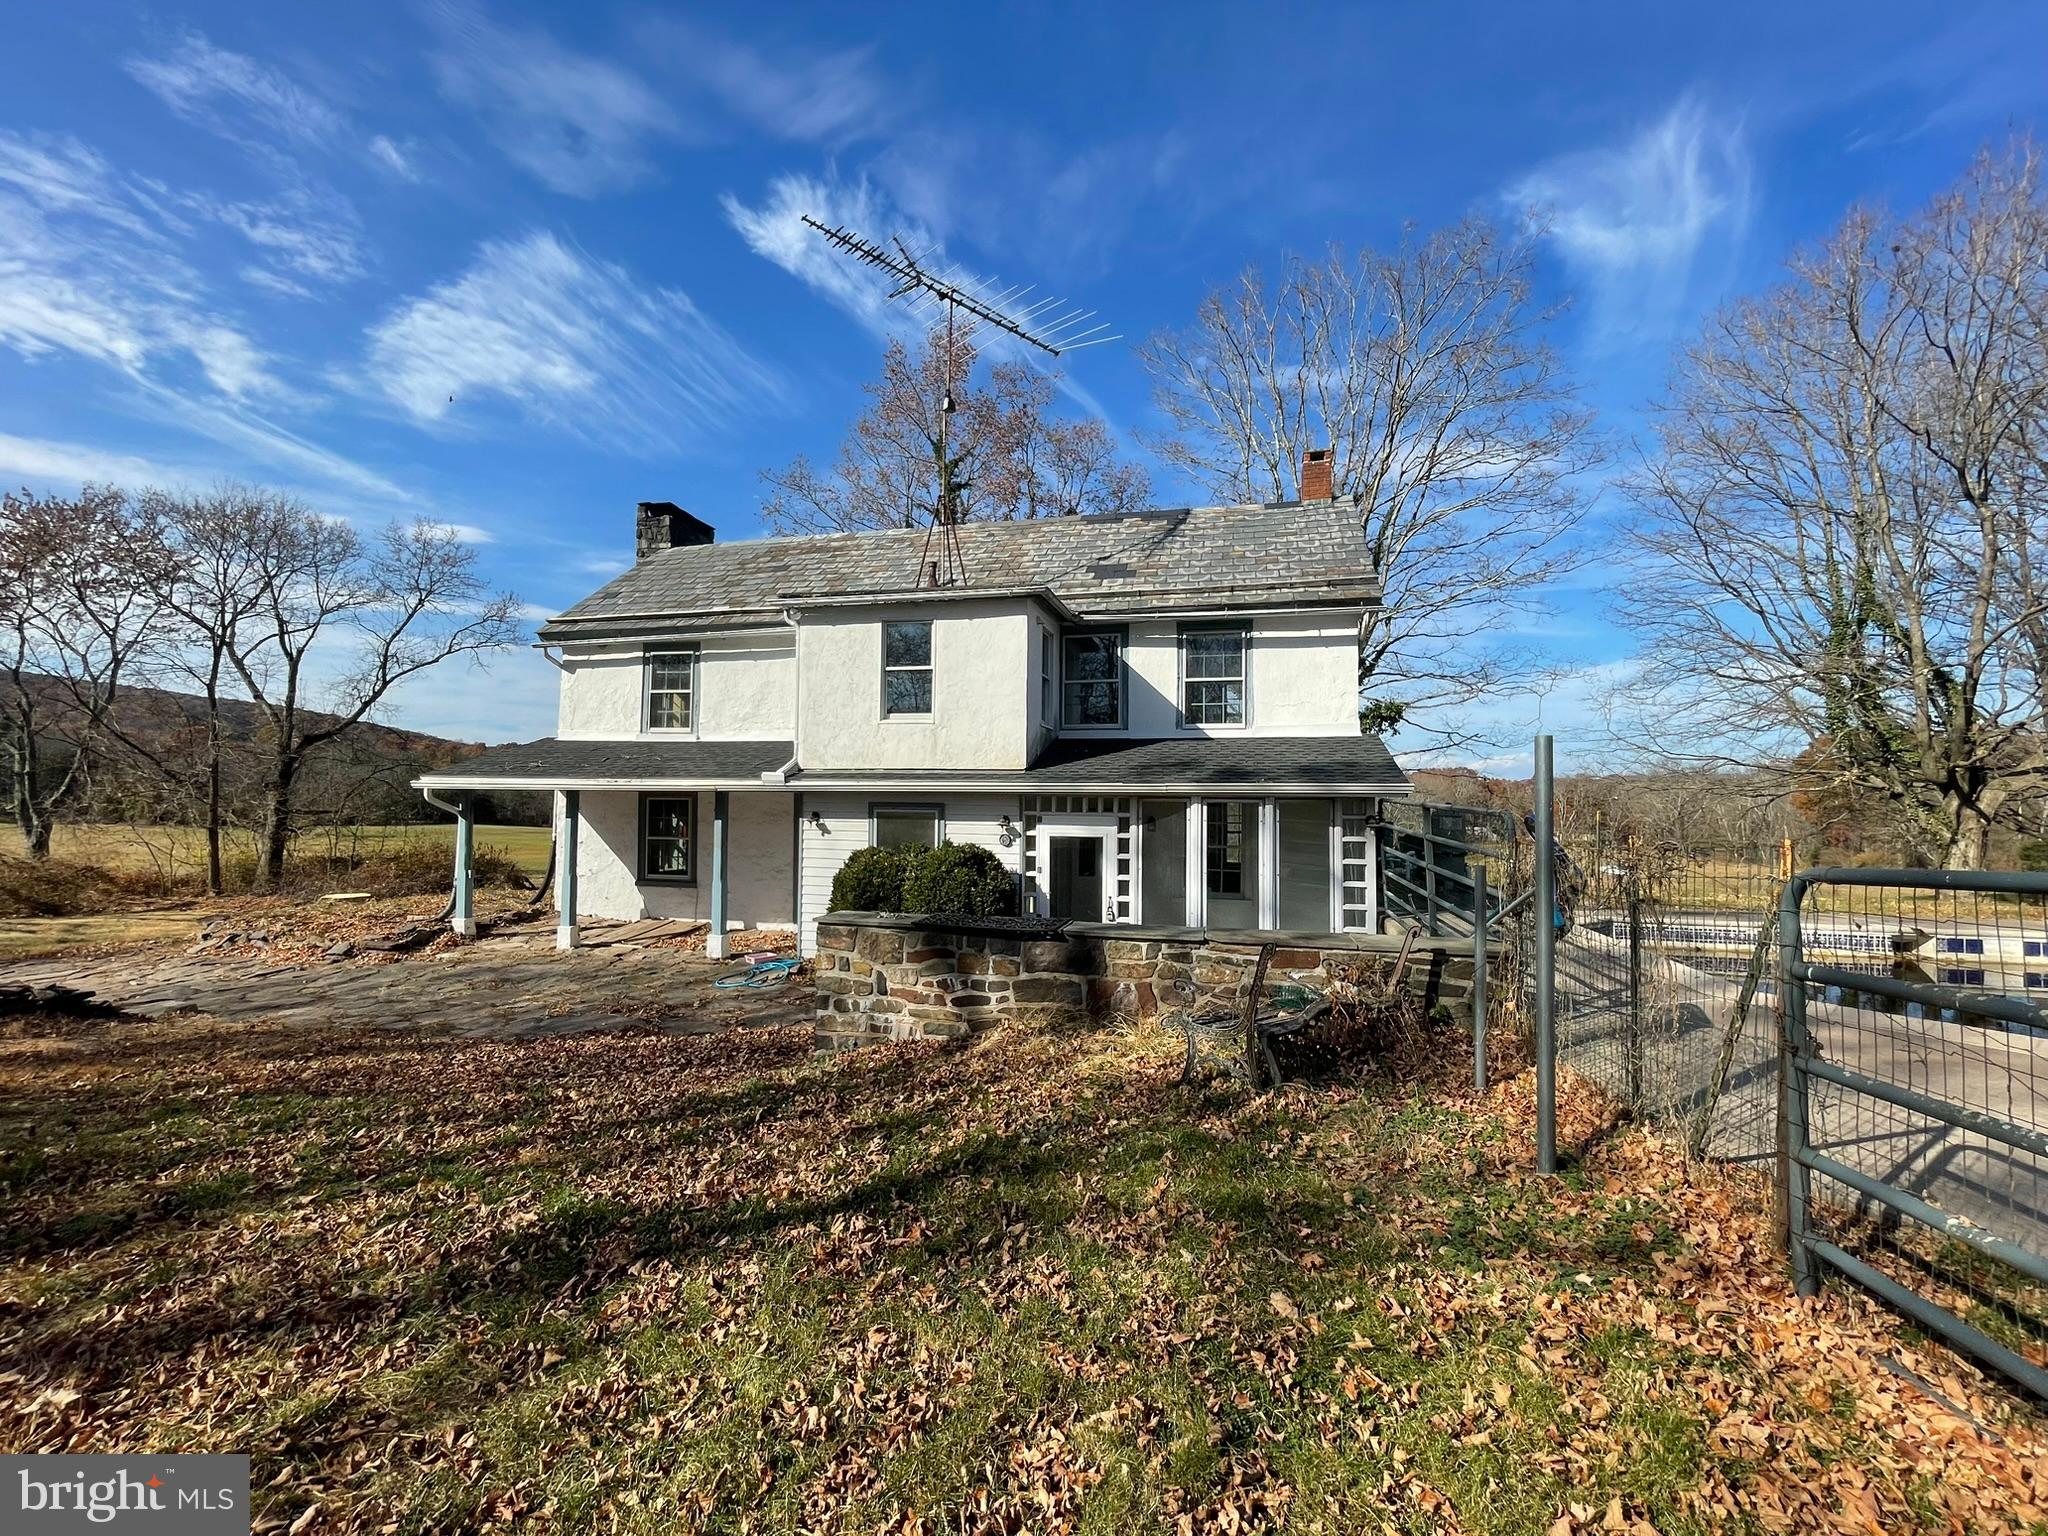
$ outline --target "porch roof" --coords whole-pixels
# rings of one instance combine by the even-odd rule
[[[931,771],[803,769],[792,781],[805,788],[918,786],[934,790],[950,786],[1029,793],[1108,792],[1224,794],[1310,793],[1405,796],[1413,788],[1378,736],[1363,735],[1303,737],[1183,737],[1159,739],[1057,737],[1028,769]]]
[[[774,775],[792,760],[796,749],[791,741],[608,740],[545,739],[498,747],[416,778],[414,786],[425,790],[502,789],[762,787],[763,775]]]
[[[784,779],[775,777],[796,754],[790,741],[602,740],[545,739],[488,751],[415,780],[421,789],[714,788],[902,788],[936,792],[952,789],[1040,792],[1408,794],[1412,786],[1377,736],[1310,737],[1058,738],[1029,768],[964,770],[797,768]]]

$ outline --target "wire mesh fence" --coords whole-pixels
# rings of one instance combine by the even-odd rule
[[[1803,1186],[1792,1201],[1795,1232],[1828,1263],[1906,1306],[1931,1302],[1925,1321],[1945,1332],[1944,1313],[2018,1357],[2002,1367],[2048,1394],[2048,1017],[2048,876],[1989,877],[2014,889],[1937,888],[1985,881],[1983,876],[1850,871],[1800,882],[1796,934],[1788,934],[1789,1037],[1796,1053],[1788,1153]]]
[[[1593,837],[1565,840],[1566,865],[1559,879],[1561,932],[1556,951],[1556,1021],[1559,1061],[1597,1083],[1636,1114],[1686,1138],[1700,1153],[1759,1160],[1774,1155],[1776,1110],[1775,929],[1778,893],[1791,853],[1785,846],[1685,846]]]

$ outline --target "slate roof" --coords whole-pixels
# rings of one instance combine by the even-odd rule
[[[794,755],[793,741],[576,740],[546,739],[498,747],[422,776],[415,784],[426,787],[466,787],[525,782],[599,781],[603,780],[758,783],[760,775],[781,769]]]
[[[845,770],[801,766],[788,780],[790,786],[914,784],[935,794],[956,788],[1013,787],[1025,792],[1156,786],[1199,791],[1323,790],[1362,793],[1406,793],[1409,782],[1378,737],[1360,735],[1335,737],[1226,737],[1137,740],[1058,738],[1032,767],[1019,770]],[[761,775],[783,768],[795,751],[790,741],[704,742],[685,740],[548,740],[496,748],[417,780],[421,786],[450,788],[563,784],[718,784],[758,786]]]
[[[1336,501],[1156,510],[1097,516],[963,524],[959,532],[969,589],[1044,588],[1083,613],[1124,613],[1168,606],[1297,606],[1374,604],[1381,586],[1364,543],[1359,508],[1343,498]],[[915,596],[927,530],[912,529],[715,543],[657,551],[542,627],[542,641],[632,633],[649,619],[766,616],[816,598]]]

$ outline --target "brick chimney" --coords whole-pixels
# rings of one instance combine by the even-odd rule
[[[1330,500],[1333,496],[1333,450],[1329,448],[1313,448],[1305,451],[1301,467],[1298,499],[1302,501]]]
[[[716,530],[672,502],[639,502],[636,520],[636,561],[665,549],[713,544]]]

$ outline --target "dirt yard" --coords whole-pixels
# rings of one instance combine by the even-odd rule
[[[1568,1080],[1560,1120],[1577,1153],[1561,1179],[1530,1176],[1526,1080],[1484,1100],[1377,1079],[1257,1096],[1174,1085],[1178,1048],[1153,1034],[999,1032],[963,1050],[918,1043],[815,1058],[808,1029],[516,1031],[483,1040],[397,1019],[396,995],[342,994],[305,1016],[88,1021],[29,1014],[0,1022],[0,1443],[11,1450],[212,1449],[253,1455],[259,1531],[1360,1532],[2021,1531],[2048,1521],[2048,1442],[2030,1412],[1848,1290],[1803,1303],[1788,1294],[1754,1174],[1693,1169]],[[441,1010],[496,964],[481,945],[462,957],[297,969],[310,978],[419,976]],[[581,1009],[620,968],[591,954],[563,968]],[[503,994],[524,998],[557,961],[507,952]]]

